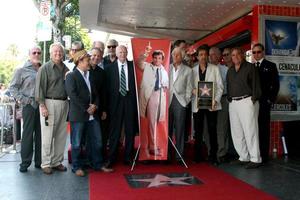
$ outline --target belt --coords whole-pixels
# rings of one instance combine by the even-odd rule
[[[62,100],[63,101],[67,100],[67,98],[59,97],[46,97],[46,99],[58,100]]]
[[[245,96],[236,97],[232,97],[232,101],[233,100],[237,101],[250,97],[250,95],[243,95]]]

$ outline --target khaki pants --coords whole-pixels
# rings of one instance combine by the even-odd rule
[[[64,158],[64,153],[66,141],[67,133],[67,123],[68,105],[69,107],[68,101],[46,99],[45,102],[49,114],[47,122],[48,122],[48,126],[46,126],[45,117],[43,117],[41,111],[40,113],[42,140],[42,151],[41,149],[42,157],[42,161],[41,168],[49,167],[53,167],[57,166],[61,164]]]

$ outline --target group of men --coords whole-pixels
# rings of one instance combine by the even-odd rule
[[[20,172],[26,172],[32,161],[33,151],[35,154],[34,159],[36,168],[41,168],[45,174],[52,174],[53,170],[66,171],[66,167],[62,164],[66,141],[67,120],[71,126],[72,163],[72,171],[78,176],[85,176],[85,164],[82,153],[85,149],[90,166],[95,170],[100,170],[104,172],[113,172],[112,166],[116,162],[122,129],[125,136],[124,165],[131,164],[134,145],[134,137],[138,131],[138,117],[134,67],[132,62],[127,60],[127,48],[114,40],[110,40],[106,45],[109,54],[103,58],[105,45],[99,41],[93,42],[93,47],[88,53],[81,42],[73,42],[70,51],[70,59],[63,62],[64,58],[64,47],[59,43],[53,43],[50,47],[50,60],[42,66],[40,65],[41,47],[35,46],[29,50],[29,59],[22,68],[17,69],[11,82],[9,90],[14,97],[23,107],[23,130],[21,146],[21,157]],[[183,156],[184,150],[185,121],[187,117],[187,106],[191,102],[194,123],[195,137],[195,147],[194,160],[198,162],[204,159],[201,154],[204,127],[204,118],[206,118],[210,149],[209,154],[209,160],[214,164],[218,164],[227,155],[229,134],[229,112],[232,138],[234,146],[239,156],[239,164],[247,163],[247,168],[258,167],[262,161],[267,161],[268,157],[270,131],[269,127],[270,119],[270,105],[275,100],[279,88],[278,75],[276,65],[264,59],[264,47],[260,44],[254,44],[252,52],[257,65],[246,62],[242,48],[224,49],[223,56],[226,66],[220,64],[221,52],[217,47],[200,46],[196,52],[198,63],[193,68],[187,66],[184,61],[185,55],[184,48],[179,46],[173,49],[168,81],[164,84],[169,93],[169,101],[167,105],[169,109],[169,136],[175,135],[176,145],[179,154],[176,154],[176,160],[180,162],[180,155]],[[197,105],[197,86],[199,81],[207,81],[215,83],[214,98],[211,109],[199,109]],[[153,77],[153,86],[150,90],[155,91],[156,79]],[[156,52],[155,56],[163,59],[163,53]],[[168,159],[171,159],[171,146],[169,145]],[[109,151],[106,153],[106,146],[109,139]]]

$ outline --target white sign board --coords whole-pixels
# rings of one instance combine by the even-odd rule
[[[40,41],[50,41],[52,38],[52,23],[51,21],[39,20],[37,24],[37,40]]]

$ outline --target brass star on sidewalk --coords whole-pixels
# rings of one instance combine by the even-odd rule
[[[157,187],[163,185],[171,185],[169,184],[176,185],[193,185],[191,184],[183,181],[189,179],[194,178],[193,176],[187,177],[170,177],[160,174],[156,174],[155,177],[151,178],[141,179],[132,179],[132,181],[147,182],[151,183],[147,186],[148,188],[153,187]]]

